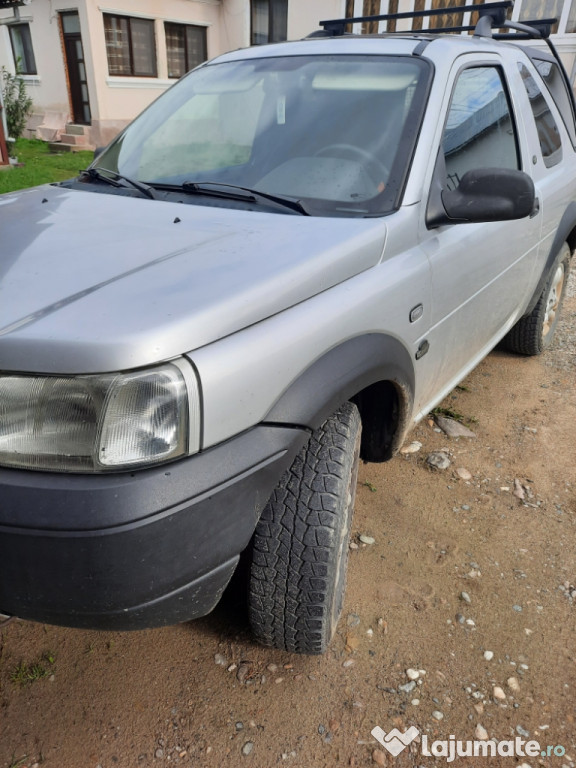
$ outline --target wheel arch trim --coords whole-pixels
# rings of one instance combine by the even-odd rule
[[[522,317],[525,317],[529,315],[535,307],[541,295],[551,270],[557,258],[563,243],[567,242],[572,253],[576,247],[576,202],[572,201],[566,209],[561,219],[557,229],[544,266],[535,290],[529,303]]]
[[[264,423],[302,424],[313,430],[318,428],[342,403],[352,398],[371,385],[384,381],[394,384],[399,396],[401,414],[398,420],[400,439],[403,435],[413,408],[415,387],[415,375],[414,366],[410,353],[400,341],[386,334],[371,333],[349,339],[323,355],[306,369],[290,385],[267,413]]]

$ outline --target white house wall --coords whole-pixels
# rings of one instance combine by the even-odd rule
[[[29,22],[38,76],[24,76],[30,97],[34,100],[34,114],[29,122],[30,128],[37,129],[41,138],[50,139],[57,138],[70,118],[70,103],[65,65],[59,26],[59,12],[73,10],[79,14],[86,65],[92,122],[87,132],[90,143],[94,146],[108,142],[132,119],[173,83],[174,79],[168,79],[164,26],[165,20],[206,26],[208,54],[210,58],[230,49],[227,38],[238,44],[246,38],[244,31],[239,36],[233,28],[227,36],[221,25],[222,0],[32,0],[31,4],[20,9],[20,21]],[[155,19],[158,78],[109,77],[103,19],[105,12]],[[13,55],[6,21],[14,19],[13,10],[0,11],[0,64],[14,71]]]
[[[66,75],[61,49],[58,19],[51,9],[51,3],[36,1],[33,5],[21,7],[20,18],[21,22],[30,22],[31,31],[33,38],[33,46],[38,75],[24,76],[27,86],[28,93],[34,104],[35,113],[31,121],[33,127],[41,123],[46,114],[53,117],[61,129],[69,116],[69,103],[67,90]],[[0,66],[4,65],[9,71],[14,72],[14,62],[8,27],[1,22],[14,18],[13,10],[2,10],[0,14]]]
[[[86,0],[88,34],[83,33],[86,57],[95,76],[90,92],[92,112],[92,144],[106,144],[133,118],[176,81],[168,78],[164,22],[169,21],[206,26],[208,56],[212,57],[224,51],[220,31],[220,20],[221,4],[218,0]],[[109,13],[151,19],[155,21],[158,76],[154,78],[109,76],[102,13]]]
[[[341,18],[345,17],[345,0],[293,0],[289,0],[288,11],[288,40],[295,40],[303,38],[319,28],[319,21],[328,19]]]
[[[76,10],[79,14],[86,65],[92,122],[87,134],[92,145],[106,144],[133,118],[175,81],[168,78],[164,22],[169,21],[206,26],[209,58],[250,44],[250,0],[32,0],[31,4],[20,8],[21,21],[29,22],[38,76],[25,76],[29,93],[34,102],[35,113],[29,124],[41,138],[50,139],[57,138],[70,118],[70,101],[59,24],[59,12]],[[103,12],[153,19],[155,23],[158,76],[154,78],[109,76],[103,20]],[[346,0],[289,0],[288,39],[298,39],[317,29],[319,20],[343,16]],[[0,11],[0,63],[13,70],[14,66],[8,28],[2,21],[15,18],[12,10]]]

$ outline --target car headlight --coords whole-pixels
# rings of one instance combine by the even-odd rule
[[[184,359],[152,368],[133,372],[68,377],[0,374],[0,465],[7,467],[66,472],[106,472],[158,464],[197,451],[199,447],[199,388],[192,368]]]

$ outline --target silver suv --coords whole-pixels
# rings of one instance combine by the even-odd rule
[[[498,342],[523,355],[539,354],[552,340],[576,235],[576,135],[573,100],[563,68],[555,55],[525,46],[524,38],[547,36],[544,28],[506,23],[504,3],[484,6],[475,35],[414,33],[368,36],[345,35],[345,22],[330,22],[308,40],[229,53],[191,72],[142,114],[77,179],[0,198],[0,611],[39,621],[88,628],[133,629],[181,622],[204,615],[216,605],[243,555],[249,560],[248,605],[254,635],[263,643],[296,652],[319,653],[330,643],[342,606],[358,461],[383,462],[395,455],[408,429],[430,411]],[[492,28],[515,27],[498,42]]]

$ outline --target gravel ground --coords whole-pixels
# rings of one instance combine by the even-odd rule
[[[0,767],[94,768],[166,766],[217,768],[224,766],[327,768],[384,765],[400,768],[447,765],[446,757],[422,754],[427,742],[494,738],[500,745],[515,738],[536,740],[549,755],[456,759],[455,764],[471,766],[575,768],[576,762],[576,603],[576,483],[574,436],[576,417],[576,279],[573,273],[555,343],[543,358],[521,358],[496,350],[442,404],[460,413],[476,437],[448,438],[430,418],[419,425],[408,439],[421,445],[383,465],[364,465],[360,472],[346,601],[336,638],[325,657],[300,657],[259,647],[251,641],[238,591],[231,590],[213,615],[195,623],[141,633],[82,632],[17,621],[0,630]],[[415,736],[395,759],[378,740],[395,728]],[[431,453],[443,453],[449,462],[445,469],[433,469],[426,460]]]

